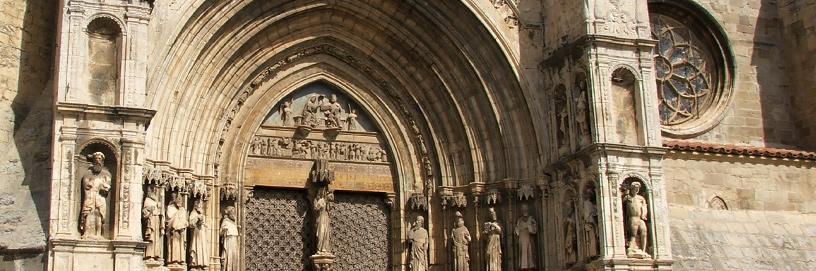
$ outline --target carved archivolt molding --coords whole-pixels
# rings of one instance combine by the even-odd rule
[[[518,9],[516,5],[515,0],[491,0],[493,6],[503,17],[504,22],[510,29],[517,27],[519,24]]]
[[[283,69],[303,58],[320,54],[330,55],[350,66],[370,76],[379,87],[384,90],[391,102],[398,106],[400,112],[411,128],[420,162],[424,178],[425,194],[431,193],[433,188],[432,181],[434,174],[433,164],[430,157],[430,145],[419,127],[418,122],[409,106],[416,104],[407,102],[412,99],[403,99],[399,92],[395,91],[384,77],[376,73],[374,66],[365,60],[333,45],[322,44],[300,50],[286,57],[266,68],[251,81],[249,87],[239,93],[228,108],[222,119],[222,128],[220,132],[215,154],[214,172],[216,177],[219,177],[219,168],[224,145],[227,135],[236,115],[248,99],[262,84],[275,76]],[[221,182],[228,183],[227,179]]]

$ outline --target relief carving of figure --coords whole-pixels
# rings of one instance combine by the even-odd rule
[[[313,128],[318,125],[317,118],[317,113],[320,109],[320,105],[318,101],[318,97],[315,95],[311,95],[308,99],[302,110],[301,117],[301,123],[300,125],[309,127]]]
[[[186,235],[186,230],[189,224],[188,222],[186,209],[183,203],[183,197],[177,193],[171,193],[171,201],[166,210],[167,226],[166,224],[168,243],[167,263],[183,265],[186,261],[186,257],[184,240]]]
[[[250,145],[250,153],[255,155],[259,154],[260,142],[260,141],[259,137],[254,137],[251,142]]]
[[[318,191],[318,195],[315,199],[313,205],[313,209],[315,212],[315,217],[316,219],[315,224],[316,230],[315,230],[317,242],[317,254],[331,254],[331,248],[330,243],[331,233],[330,216],[331,204],[334,200],[334,194],[326,188],[323,188]]]
[[[535,237],[538,228],[536,220],[529,214],[529,210],[527,205],[521,205],[521,215],[517,220],[514,233],[518,239],[519,263],[520,270],[526,270],[535,269],[535,261],[534,257],[535,253],[534,247]]]
[[[286,127],[292,125],[292,106],[291,101],[285,101],[281,107],[280,109],[280,113],[282,124],[282,126]]]
[[[144,225],[144,239],[147,243],[145,250],[145,259],[152,260],[157,260],[163,258],[163,245],[162,236],[164,232],[164,227],[162,219],[163,215],[159,201],[158,188],[154,186],[149,186],[148,189],[147,196],[144,201],[142,210]]]
[[[486,271],[501,271],[502,267],[502,259],[501,240],[502,230],[497,221],[497,216],[495,210],[492,208],[488,208],[488,222],[484,223],[483,231],[487,238],[487,242],[485,250],[486,252]]]
[[[417,216],[416,220],[412,225],[408,232],[408,241],[411,246],[410,251],[410,261],[409,265],[411,271],[424,271],[428,270],[428,258],[429,236],[427,231],[424,227],[424,216]]]
[[[324,115],[325,119],[325,128],[340,128],[340,116],[342,112],[342,107],[337,101],[337,96],[334,94],[332,94],[327,102],[322,102],[320,108]]]
[[[81,179],[81,183],[83,190],[83,198],[80,220],[80,228],[83,239],[103,239],[103,230],[107,213],[107,196],[111,186],[111,174],[104,165],[105,155],[100,152],[95,152],[89,156],[92,164],[88,172],[83,175]]]
[[[222,266],[222,271],[236,271],[240,270],[239,246],[238,245],[239,233],[236,221],[236,211],[234,206],[227,206],[224,211],[224,216],[220,225],[219,234],[222,240],[221,262]]]
[[[627,256],[635,258],[642,258],[651,256],[643,250],[647,244],[648,230],[646,221],[648,220],[648,208],[646,199],[639,194],[642,184],[636,180],[629,185],[628,193],[623,200],[624,210],[624,215],[627,237]]]
[[[346,121],[348,131],[357,131],[357,118],[358,116],[355,109],[350,109],[350,111],[347,116],[347,123]]]
[[[260,155],[268,155],[267,150],[268,152],[268,143],[266,138],[261,138],[260,140],[259,149]]]
[[[203,207],[203,199],[199,199],[195,201],[194,208],[189,215],[189,226],[191,231],[190,250],[189,248],[190,260],[189,267],[202,268],[209,266],[209,258],[207,236],[208,232],[206,222],[206,218]]]
[[[470,271],[469,264],[469,244],[471,240],[471,236],[468,229],[465,226],[464,218],[460,212],[456,212],[456,227],[452,230],[451,235],[453,249],[454,267],[454,271]]]

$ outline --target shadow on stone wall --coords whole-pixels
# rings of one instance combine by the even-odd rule
[[[7,69],[17,67],[17,89],[5,89],[5,98],[11,99],[11,112],[13,116],[12,134],[14,146],[0,146],[0,151],[6,152],[8,159],[3,166],[11,178],[0,184],[2,189],[3,211],[1,222],[6,232],[4,240],[0,240],[0,270],[16,270],[20,265],[25,269],[42,269],[45,259],[42,255],[45,249],[48,230],[50,177],[51,167],[50,158],[51,152],[53,96],[51,78],[56,29],[56,11],[57,4],[49,0],[29,0],[21,3],[5,3],[3,8],[6,12],[25,11],[20,15],[3,13],[5,28],[14,27],[12,39],[3,51],[19,53],[19,59],[6,59],[4,65]],[[16,158],[13,152],[16,147]],[[8,112],[7,108],[2,110]]]
[[[737,90],[746,84],[740,77],[745,78],[745,73],[755,72],[757,85],[758,96],[751,95],[747,98],[759,97],[761,112],[758,116],[751,116],[753,112],[739,112],[740,115],[744,114],[748,120],[758,117],[762,119],[762,126],[765,146],[770,147],[793,148],[803,148],[799,141],[799,132],[794,124],[794,113],[791,105],[792,91],[795,86],[789,70],[795,68],[786,61],[780,61],[784,56],[783,28],[779,14],[778,0],[754,0],[759,2],[758,15],[753,22],[750,15],[740,14],[738,31],[754,23],[753,44],[754,48],[750,56],[751,67],[738,67],[735,77],[736,85],[734,86]]]

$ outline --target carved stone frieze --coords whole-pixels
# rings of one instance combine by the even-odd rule
[[[250,142],[250,155],[260,157],[299,159],[324,159],[332,161],[345,162],[374,163],[388,163],[389,159],[386,150],[378,144],[324,141],[277,137],[257,136]]]

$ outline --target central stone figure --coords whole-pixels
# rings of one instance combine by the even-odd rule
[[[333,193],[323,186],[319,191],[317,196],[314,201],[313,208],[316,218],[315,223],[317,243],[317,255],[327,254],[331,254],[330,238],[331,236],[330,215],[329,213],[334,197]]]

